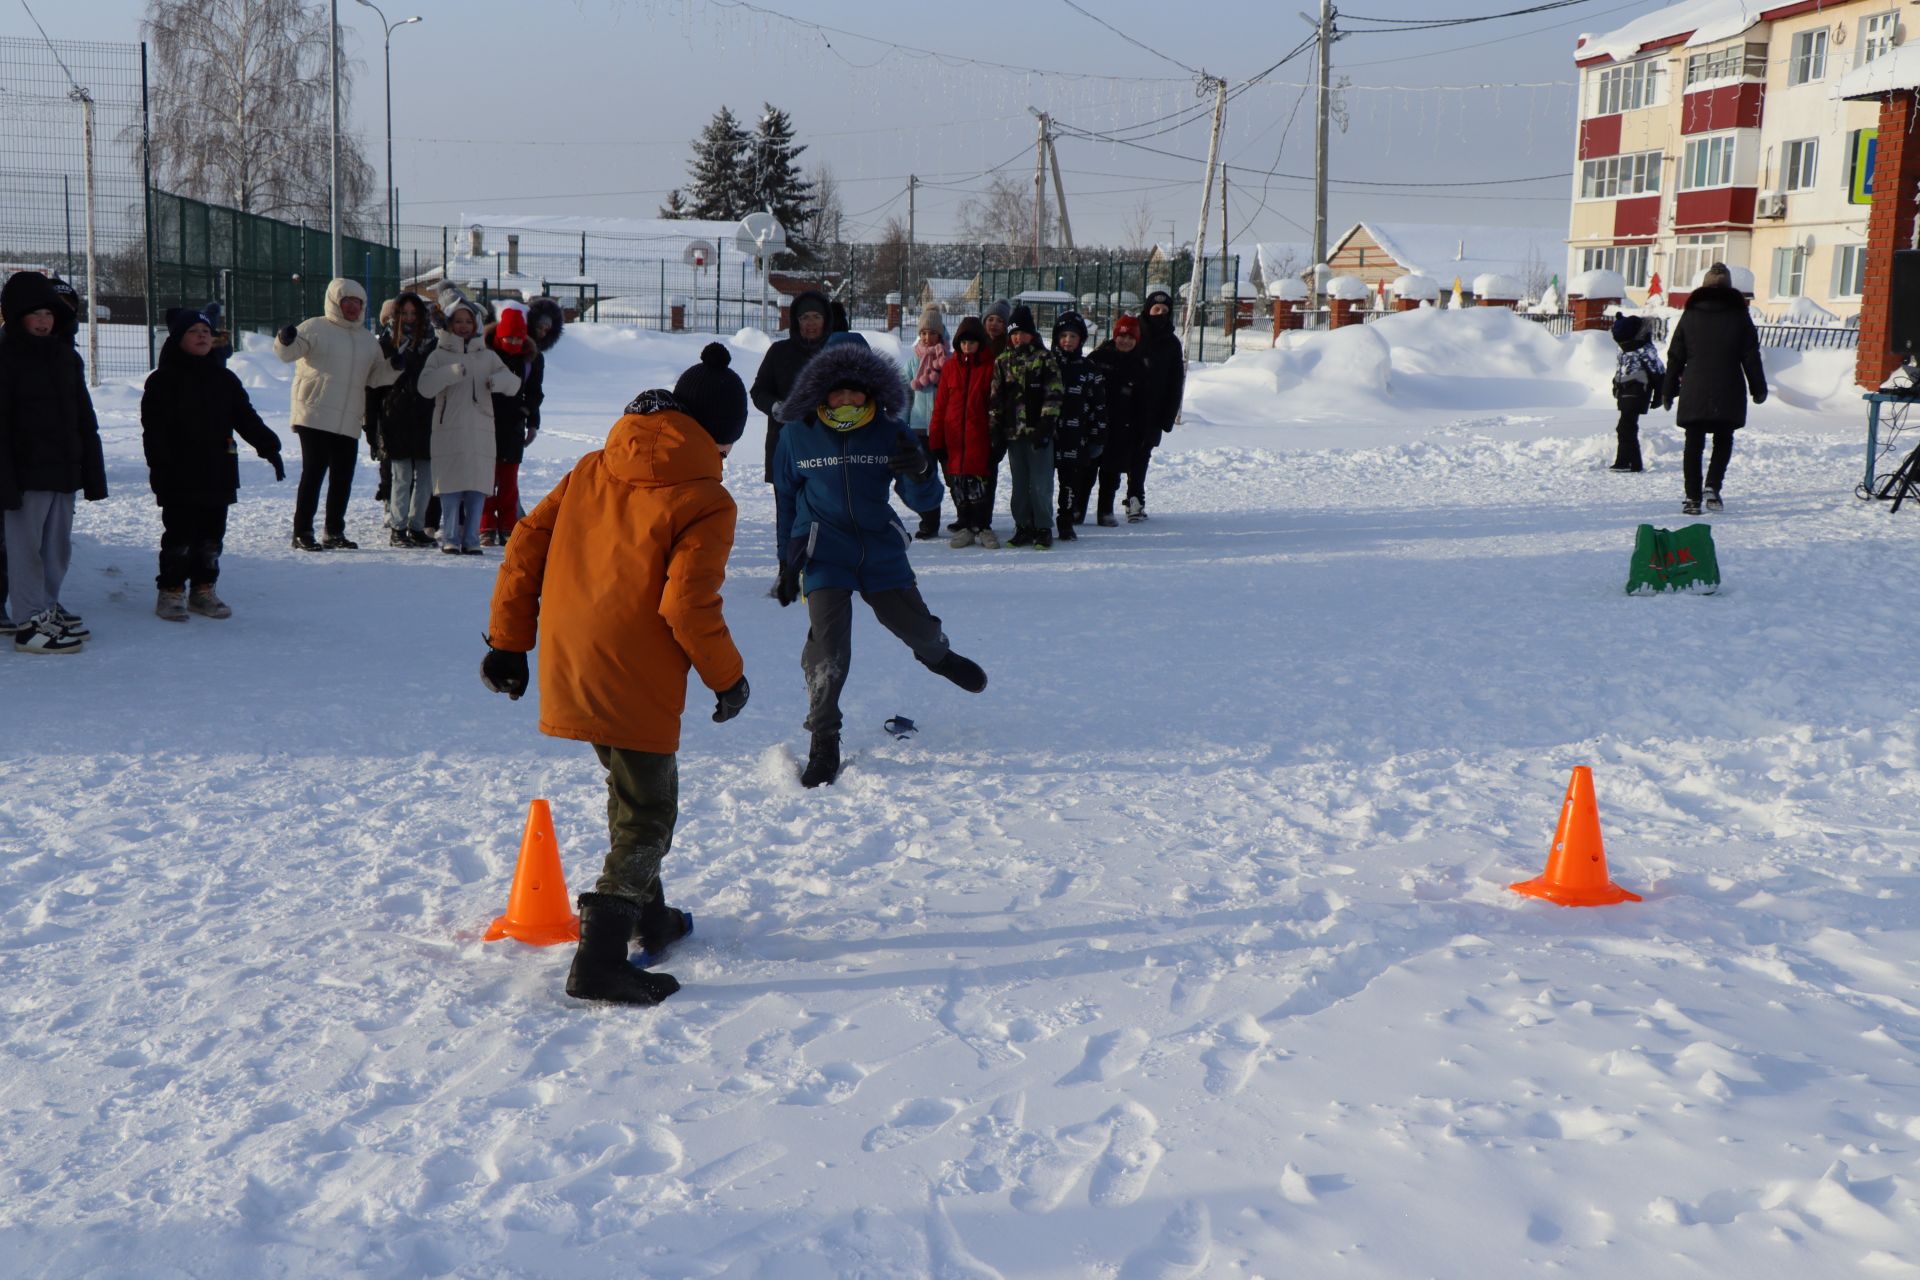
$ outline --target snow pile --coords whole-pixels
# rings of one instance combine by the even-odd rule
[[[1420,274],[1405,274],[1395,279],[1390,286],[1390,290],[1394,297],[1404,299],[1412,299],[1426,301],[1439,299],[1441,291],[1439,284],[1430,278]]]
[[[1821,306],[1810,298],[1803,296],[1795,299],[1780,316],[1779,322],[1784,323],[1818,326],[1837,326],[1841,324],[1840,317]]]
[[[1512,277],[1495,273],[1484,273],[1475,277],[1470,290],[1477,299],[1485,299],[1497,301],[1517,301],[1525,295],[1524,287]]]
[[[1920,45],[1904,44],[1870,61],[1854,67],[1841,75],[1829,90],[1829,97],[1838,100],[1860,99],[1879,97],[1893,92],[1920,87]]]
[[[1282,300],[1303,301],[1309,296],[1306,284],[1296,277],[1289,276],[1269,281],[1268,288],[1268,297]]]
[[[1619,61],[1635,55],[1645,44],[1685,35],[1687,46],[1701,46],[1734,37],[1754,25],[1771,5],[1759,0],[1685,0],[1634,19],[1613,30],[1597,34],[1583,34],[1578,38],[1576,59],[1583,64],[1603,56]]]
[[[1569,297],[1579,297],[1591,299],[1623,299],[1627,297],[1627,283],[1620,273],[1605,269],[1593,269],[1576,274],[1569,280],[1567,288]]]
[[[1327,282],[1326,291],[1328,297],[1336,300],[1366,302],[1372,297],[1372,291],[1365,281],[1356,276],[1343,275],[1334,277]]]

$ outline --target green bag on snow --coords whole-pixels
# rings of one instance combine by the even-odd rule
[[[1660,529],[1648,524],[1639,525],[1626,590],[1629,595],[1676,591],[1689,591],[1706,594],[1716,593],[1720,584],[1720,575],[1710,525],[1697,523],[1675,530]]]

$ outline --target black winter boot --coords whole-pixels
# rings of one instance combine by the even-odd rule
[[[989,679],[983,669],[975,662],[951,650],[937,662],[929,664],[929,669],[970,693],[978,693],[986,687]]]
[[[1035,539],[1035,535],[1033,531],[1023,526],[1019,526],[1006,544],[1012,547],[1025,547],[1031,545]]]
[[[825,733],[814,733],[811,737],[809,758],[800,778],[803,787],[812,788],[835,782],[840,766],[839,738],[837,734]]]
[[[920,513],[920,525],[914,536],[918,540],[931,540],[940,536],[940,511],[937,507],[932,510]]]
[[[693,925],[691,914],[666,905],[662,896],[641,903],[634,922],[632,940],[642,948],[650,962],[658,962],[673,945],[691,934]]]
[[[1058,516],[1056,524],[1058,538],[1063,541],[1077,540],[1077,534],[1070,514],[1063,514]]]
[[[566,982],[566,993],[573,998],[634,1005],[656,1005],[676,992],[680,985],[671,974],[650,972],[636,967],[627,960],[627,948],[639,914],[638,903],[617,895],[584,892],[578,899],[581,922],[581,939]]]

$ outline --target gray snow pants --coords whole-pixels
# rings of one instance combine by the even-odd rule
[[[70,560],[76,494],[36,490],[23,491],[21,508],[4,512],[5,546],[8,563],[7,577],[11,616],[21,624],[55,606]]]
[[[1009,443],[1006,458],[1010,474],[1010,502],[1013,519],[1017,528],[1052,533],[1054,493],[1054,447],[1051,440],[1037,443],[1029,438],[1018,438]]]
[[[800,656],[809,694],[809,710],[803,726],[811,733],[838,734],[843,720],[838,702],[850,669],[853,591],[846,588],[821,588],[805,595],[811,629]],[[930,666],[942,660],[951,649],[939,618],[931,614],[915,585],[896,590],[860,593],[882,625],[907,645],[921,664]]]

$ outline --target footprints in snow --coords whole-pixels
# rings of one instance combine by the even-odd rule
[[[1010,1199],[1014,1207],[1029,1213],[1046,1213],[1057,1208],[1091,1171],[1088,1200],[1094,1207],[1122,1207],[1136,1202],[1143,1193],[1165,1149],[1153,1136],[1159,1124],[1152,1112],[1129,1100],[1118,1105],[1098,1119],[1057,1131],[1050,1143],[1024,1171]]]

